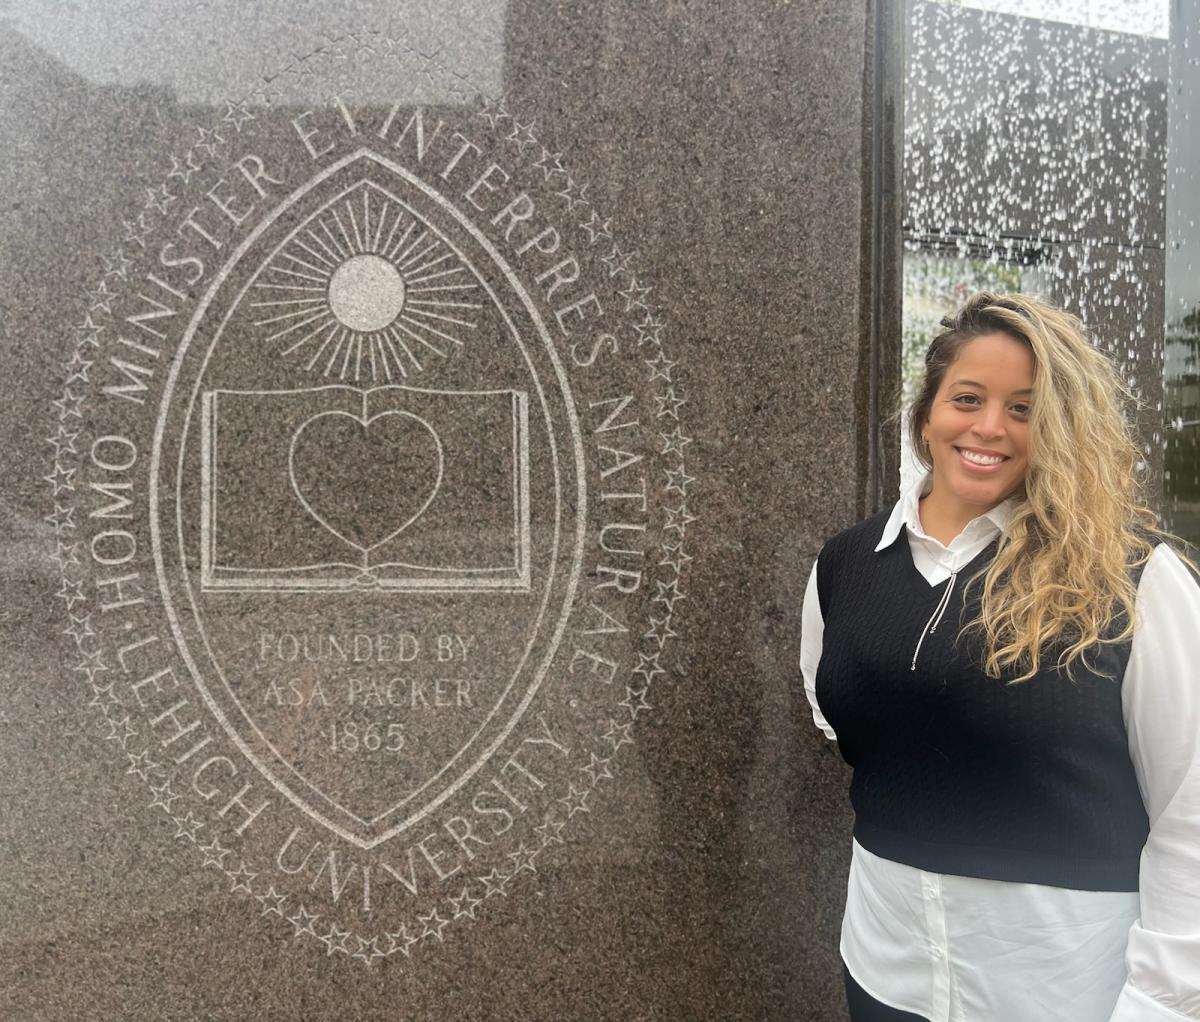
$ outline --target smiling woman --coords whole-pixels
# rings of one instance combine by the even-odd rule
[[[936,392],[920,404],[925,422],[919,432],[921,455],[934,466],[933,490],[922,502],[922,519],[929,534],[947,544],[973,517],[995,506],[1022,486],[1027,466],[1029,405],[1034,379],[1034,360],[1028,345],[1001,331],[972,338],[958,349],[951,372],[943,374],[939,384],[934,373],[925,386],[937,385]]]
[[[1200,981],[1200,953],[1192,921],[1200,912],[1195,884],[1182,884],[1200,862],[1200,769],[1200,702],[1191,683],[1200,628],[1200,589],[1141,499],[1137,447],[1123,414],[1128,395],[1110,359],[1090,343],[1076,317],[1027,295],[980,293],[970,298],[931,343],[908,427],[926,474],[893,508],[835,536],[821,549],[804,601],[801,665],[815,720],[853,768],[854,843],[841,946],[853,1022],[902,1019],[1067,1022],[1129,1022],[1184,1017],[1155,1005],[1186,1005]]]

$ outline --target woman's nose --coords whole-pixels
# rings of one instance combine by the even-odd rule
[[[987,405],[984,409],[982,414],[975,419],[974,430],[982,437],[998,437],[1003,435],[1005,431],[1004,408],[997,406]]]

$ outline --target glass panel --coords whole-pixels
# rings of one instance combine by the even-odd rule
[[[1197,165],[1187,146],[1196,93],[1183,79],[1195,73],[1194,48],[1185,60],[1177,21],[1168,40],[1168,4],[1052,4],[1023,0],[955,4],[910,0],[905,79],[905,321],[906,367],[918,364],[930,339],[929,289],[940,290],[939,305],[951,306],[987,264],[994,278],[1043,295],[1079,312],[1097,342],[1117,357],[1139,401],[1137,424],[1145,445],[1152,494],[1164,493],[1168,522],[1195,540],[1196,452],[1189,376],[1188,292],[1197,277],[1187,269],[1198,222],[1186,177]],[[1167,336],[1165,311],[1176,310]],[[985,60],[963,59],[963,54],[988,54]],[[1167,163],[1174,174],[1168,200]]]
[[[1181,0],[1173,5],[1168,102],[1167,223],[1166,276],[1167,335],[1164,355],[1166,442],[1164,469],[1167,519],[1172,530],[1200,544],[1200,44],[1200,5],[1194,0]]]

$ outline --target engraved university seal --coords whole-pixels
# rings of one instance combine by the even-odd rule
[[[175,835],[262,913],[331,954],[410,957],[486,911],[489,900],[538,886],[543,862],[573,852],[581,818],[598,813],[654,690],[669,675],[668,643],[676,634],[691,498],[676,365],[662,351],[667,327],[611,223],[530,123],[404,36],[369,33],[334,41],[297,62],[301,73],[335,81],[329,102],[305,108],[277,103],[278,79],[248,86],[172,156],[115,247],[101,258],[54,415],[51,522],[75,670],[106,741]],[[440,83],[450,101],[433,107],[358,95],[355,75],[382,62]]]

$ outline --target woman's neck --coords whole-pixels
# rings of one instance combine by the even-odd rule
[[[953,541],[974,518],[986,513],[991,508],[982,508],[978,506],[956,503],[949,507],[943,502],[931,499],[932,493],[918,500],[918,514],[922,528],[925,533],[946,547]]]

